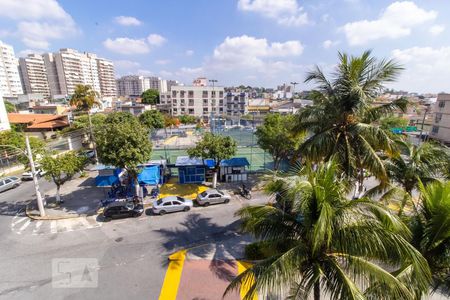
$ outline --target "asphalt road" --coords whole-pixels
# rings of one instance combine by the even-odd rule
[[[205,208],[197,207],[186,213],[182,212],[162,216],[144,215],[135,219],[114,220],[97,227],[70,231],[34,235],[28,231],[14,231],[12,225],[23,220],[12,214],[0,214],[0,290],[0,299],[158,299],[166,271],[168,254],[181,248],[207,243],[222,243],[231,236],[235,237],[237,223],[233,213],[245,204],[261,202],[262,199],[248,200],[233,199],[229,204],[216,205]],[[63,263],[72,258],[93,259],[94,269],[98,271],[98,284],[93,288],[60,287],[61,278],[64,286],[66,276],[65,269],[52,272],[52,263],[57,259],[64,259]],[[32,198],[33,187],[31,182],[26,182],[19,188],[0,194],[0,202],[16,202],[20,207],[27,198]],[[41,180],[43,191],[52,188],[51,184]],[[71,276],[80,278],[83,268],[78,268]],[[95,274],[88,270],[89,282],[95,282]],[[28,219],[17,226],[25,228]]]

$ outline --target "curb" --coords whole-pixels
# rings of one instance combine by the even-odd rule
[[[86,214],[70,214],[51,216],[47,215],[43,217],[39,216],[41,215],[33,214],[29,208],[29,205],[27,205],[25,211],[26,216],[34,220],[54,220],[71,219],[75,218],[84,217],[88,215]]]

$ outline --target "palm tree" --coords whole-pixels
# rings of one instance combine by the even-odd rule
[[[79,110],[87,113],[89,121],[90,140],[93,144],[95,157],[96,162],[98,162],[98,158],[94,139],[92,127],[91,114],[90,112],[93,107],[97,107],[101,105],[100,101],[98,100],[99,94],[89,85],[76,85],[74,92],[70,100],[70,105],[75,106]]]
[[[428,262],[430,267],[433,280],[433,290],[439,290],[450,297],[450,181],[442,182],[437,181],[425,186],[419,181],[419,187],[421,194],[421,201],[418,209],[418,213],[412,216],[410,220],[410,227],[413,234],[412,244],[419,250]]]
[[[348,178],[357,178],[360,193],[363,188],[364,168],[384,183],[388,180],[387,173],[379,153],[384,152],[391,153],[395,150],[390,135],[373,122],[396,110],[405,111],[408,101],[402,98],[389,103],[378,105],[374,103],[384,84],[395,80],[403,68],[391,60],[378,60],[371,56],[371,51],[366,51],[359,57],[349,56],[345,54],[339,53],[339,63],[331,79],[328,79],[319,67],[308,74],[305,82],[312,82],[317,84],[317,89],[311,95],[314,101],[314,105],[307,107],[299,114],[297,130],[304,130],[309,132],[310,136],[300,147],[299,152],[308,159],[318,162],[327,161],[334,155]]]
[[[250,287],[245,299],[250,299],[257,291],[263,295],[269,292],[282,295],[289,291],[292,299],[307,299],[312,293],[315,300],[319,300],[323,291],[333,299],[414,299],[427,291],[430,278],[430,273],[426,261],[414,247],[407,241],[411,235],[405,224],[382,206],[366,198],[350,201],[345,196],[349,190],[349,184],[337,175],[339,169],[334,160],[318,165],[315,171],[310,167],[303,168],[300,174],[275,178],[275,184],[269,185],[279,194],[277,205],[247,206],[236,213],[241,218],[243,231],[253,235],[264,244],[265,248],[270,249],[271,255],[257,262],[231,282],[225,293],[243,284]],[[387,270],[397,270],[397,273],[391,273]]]
[[[406,204],[410,202],[414,205],[412,201],[412,191],[417,189],[420,181],[427,184],[445,176],[450,163],[450,158],[448,149],[436,144],[429,142],[422,143],[421,145],[417,146],[405,141],[396,141],[401,154],[389,158],[385,163],[388,175],[393,184],[389,184],[386,186],[381,185],[368,193],[380,190],[386,191],[381,199],[386,200],[398,197],[401,201],[399,211],[399,215],[401,215]]]

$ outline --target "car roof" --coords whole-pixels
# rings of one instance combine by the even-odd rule
[[[11,179],[15,179],[19,177],[13,176],[6,176],[8,177],[4,177],[0,178],[0,180]]]
[[[107,208],[112,207],[123,206],[127,205],[125,204],[132,201],[116,201],[109,203],[107,206]]]
[[[209,194],[212,193],[216,193],[220,190],[214,189],[209,189],[205,191],[205,192]]]
[[[166,197],[159,199],[162,200],[163,202],[177,200],[177,196],[166,196]]]

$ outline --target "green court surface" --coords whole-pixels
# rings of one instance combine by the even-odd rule
[[[239,147],[235,156],[236,157],[246,157],[250,164],[250,171],[258,171],[271,170],[273,167],[273,162],[271,156],[267,153],[264,152],[261,148],[257,147]],[[163,148],[161,149],[153,149],[152,155],[152,159],[166,159],[170,163],[175,163],[177,156],[186,156],[187,154],[186,149],[173,149]]]

